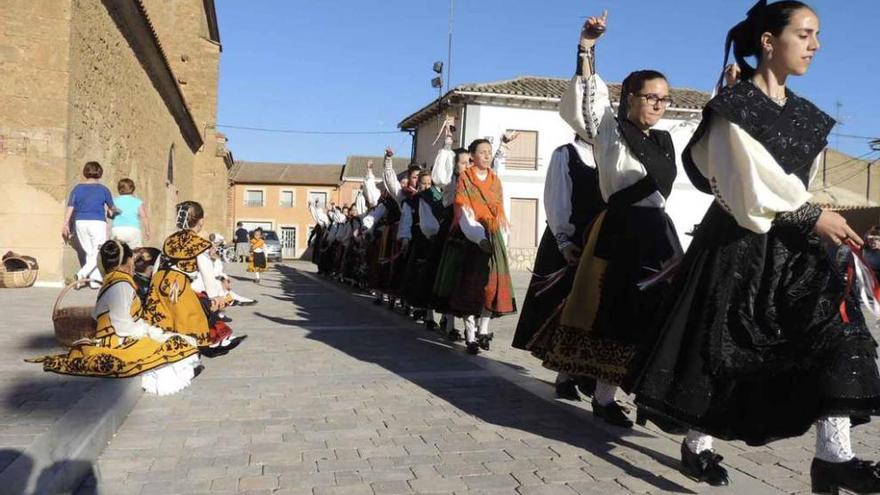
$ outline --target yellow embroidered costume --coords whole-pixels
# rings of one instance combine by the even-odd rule
[[[119,270],[114,270],[104,275],[102,288],[99,293],[93,315],[97,321],[97,330],[94,338],[89,342],[78,345],[65,354],[41,357],[30,361],[42,363],[45,371],[73,375],[120,378],[136,376],[148,372],[149,376],[144,375],[143,384],[148,391],[162,395],[175,392],[186,387],[193,376],[193,369],[198,363],[198,350],[185,338],[177,334],[169,334],[148,325],[141,318],[142,307],[135,283],[131,275]]]
[[[159,327],[168,332],[174,332],[192,337],[201,347],[217,343],[216,335],[211,331],[205,311],[196,293],[191,286],[192,280],[205,264],[212,264],[208,254],[212,243],[189,230],[181,230],[166,238],[158,271],[154,274],[144,308],[144,316],[151,324]],[[213,280],[213,273],[204,278]]]
[[[265,253],[265,241],[261,238],[252,238],[250,241],[251,255],[247,271],[250,272],[266,272],[267,264]]]

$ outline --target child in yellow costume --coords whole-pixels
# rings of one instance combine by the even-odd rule
[[[42,363],[45,371],[73,375],[116,378],[122,378],[140,375],[142,379],[142,386],[149,394],[168,395],[187,387],[195,375],[195,368],[199,366],[198,351],[192,339],[175,333],[164,332],[160,329],[149,325],[141,318],[142,308],[133,277],[133,258],[131,249],[125,244],[114,240],[102,244],[99,253],[99,266],[104,274],[102,286],[92,315],[97,321],[97,330],[93,339],[82,339],[66,354],[47,356],[28,361]]]
[[[253,231],[252,237],[250,240],[250,246],[251,252],[249,265],[246,271],[254,273],[254,280],[257,284],[261,283],[260,273],[266,271],[267,265],[267,261],[265,251],[265,242],[262,236],[263,232],[261,228],[258,228]]]
[[[204,210],[198,202],[186,201],[178,205],[177,225],[180,230],[169,236],[164,242],[157,269],[152,278],[144,309],[145,317],[152,324],[168,332],[175,332],[192,337],[198,344],[201,353],[207,357],[224,354],[236,346],[242,338],[233,339],[231,329],[221,322],[216,321],[216,312],[225,305],[209,254],[212,244],[198,235],[204,225]],[[204,296],[201,300],[191,284],[198,275],[204,282]]]

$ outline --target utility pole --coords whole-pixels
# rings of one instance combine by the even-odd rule
[[[448,48],[446,70],[446,85],[447,89],[451,88],[450,84],[451,78],[451,61],[452,53],[453,31],[454,5],[454,0],[450,0],[449,15],[448,38]]]
[[[844,104],[839,100],[837,100],[835,106],[836,104],[836,118],[835,116],[836,123],[836,127],[842,126],[844,124],[841,120],[841,110]],[[840,152],[839,137],[839,128],[837,131],[835,138],[835,148]]]

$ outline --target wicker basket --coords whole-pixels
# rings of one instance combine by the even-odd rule
[[[93,306],[74,306],[63,308],[58,308],[65,296],[80,282],[76,281],[64,287],[56,300],[53,310],[52,316],[56,340],[63,346],[72,347],[74,342],[84,338],[91,339],[95,336],[97,323],[92,316]]]
[[[34,265],[27,260],[17,256],[9,256],[4,258],[2,264],[0,264],[0,288],[24,288],[32,286],[36,281],[38,273],[38,269],[34,268]]]

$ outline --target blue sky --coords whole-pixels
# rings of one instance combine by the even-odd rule
[[[216,0],[223,46],[218,125],[317,131],[395,131],[397,122],[437,97],[430,85],[432,61],[446,59],[449,0]],[[654,68],[665,72],[674,86],[710,90],[721,68],[725,31],[742,18],[753,2],[734,0],[542,0],[456,0],[451,85],[507,79],[521,75],[569,77],[573,70],[575,49],[582,18],[609,9],[609,30],[597,49],[598,70],[608,81],[620,81],[631,69]],[[820,12],[822,49],[807,76],[790,80],[788,86],[835,117],[837,100],[842,103],[840,133],[880,137],[880,40],[876,35],[880,9],[879,0],[815,0],[810,4]],[[408,154],[411,141],[406,133],[333,136],[287,134],[220,128],[230,139],[230,146],[237,160],[319,163],[342,163],[348,154],[380,154],[386,144]],[[867,140],[839,138],[840,149],[857,156],[869,151]],[[838,139],[831,137],[831,146],[837,147]]]

